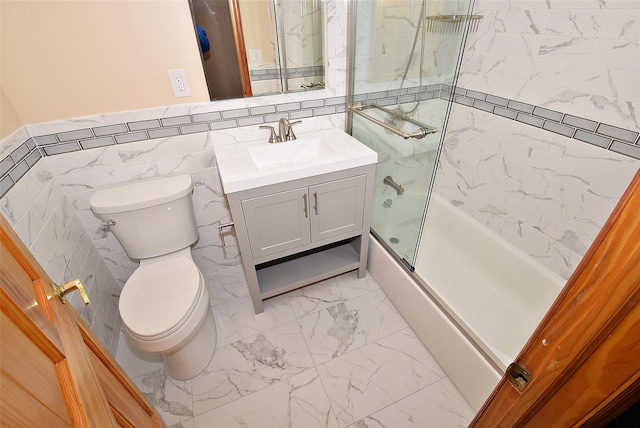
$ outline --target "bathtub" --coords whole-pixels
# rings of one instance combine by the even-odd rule
[[[507,365],[513,361],[564,285],[563,280],[438,196],[432,195],[413,275],[406,272],[378,241],[373,238],[369,256],[369,271],[474,409],[478,411],[501,377]],[[411,223],[398,212],[403,224]]]

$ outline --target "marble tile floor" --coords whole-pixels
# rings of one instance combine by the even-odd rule
[[[207,369],[195,378],[187,381],[178,381],[166,376],[160,359],[130,351],[122,334],[117,360],[158,410],[169,427],[199,428],[230,427],[290,427],[294,428],[323,427],[377,428],[384,427],[466,427],[473,417],[473,411],[372,278],[358,279],[354,271],[265,301],[264,314],[254,315],[241,268],[231,268],[207,279],[217,331],[217,350]]]

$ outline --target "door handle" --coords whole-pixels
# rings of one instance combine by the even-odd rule
[[[61,286],[54,283],[51,284],[55,295],[58,296],[63,303],[66,303],[66,295],[75,290],[79,292],[82,299],[85,305],[89,305],[90,300],[87,294],[83,285],[79,279],[76,279]]]
[[[305,216],[306,219],[308,216],[308,208],[307,197],[307,193],[303,194],[303,203],[304,201],[303,209]]]
[[[317,192],[315,192],[313,193],[314,199],[314,206],[315,214],[317,217],[318,213],[318,196]]]

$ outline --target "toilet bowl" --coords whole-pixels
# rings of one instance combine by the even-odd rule
[[[125,283],[119,301],[119,309],[123,327],[130,345],[143,352],[162,355],[167,373],[174,378],[184,380],[195,377],[207,367],[215,351],[216,337],[215,326],[210,307],[208,290],[202,275],[192,258],[191,247],[198,237],[191,197],[193,186],[190,176],[178,176],[140,182],[101,190],[95,193],[90,202],[92,209],[109,227],[130,257],[140,260],[140,266]]]

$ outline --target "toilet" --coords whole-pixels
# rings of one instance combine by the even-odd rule
[[[216,331],[210,307],[208,290],[202,275],[192,259],[191,245],[199,239],[192,201],[193,184],[189,175],[182,175],[138,182],[100,190],[95,193],[90,201],[91,209],[107,226],[119,241],[130,258],[140,261],[140,265],[124,285],[119,301],[119,310],[125,333],[130,344],[140,351],[162,355],[167,373],[173,378],[182,380],[191,379],[203,371],[212,359],[216,344]]]

